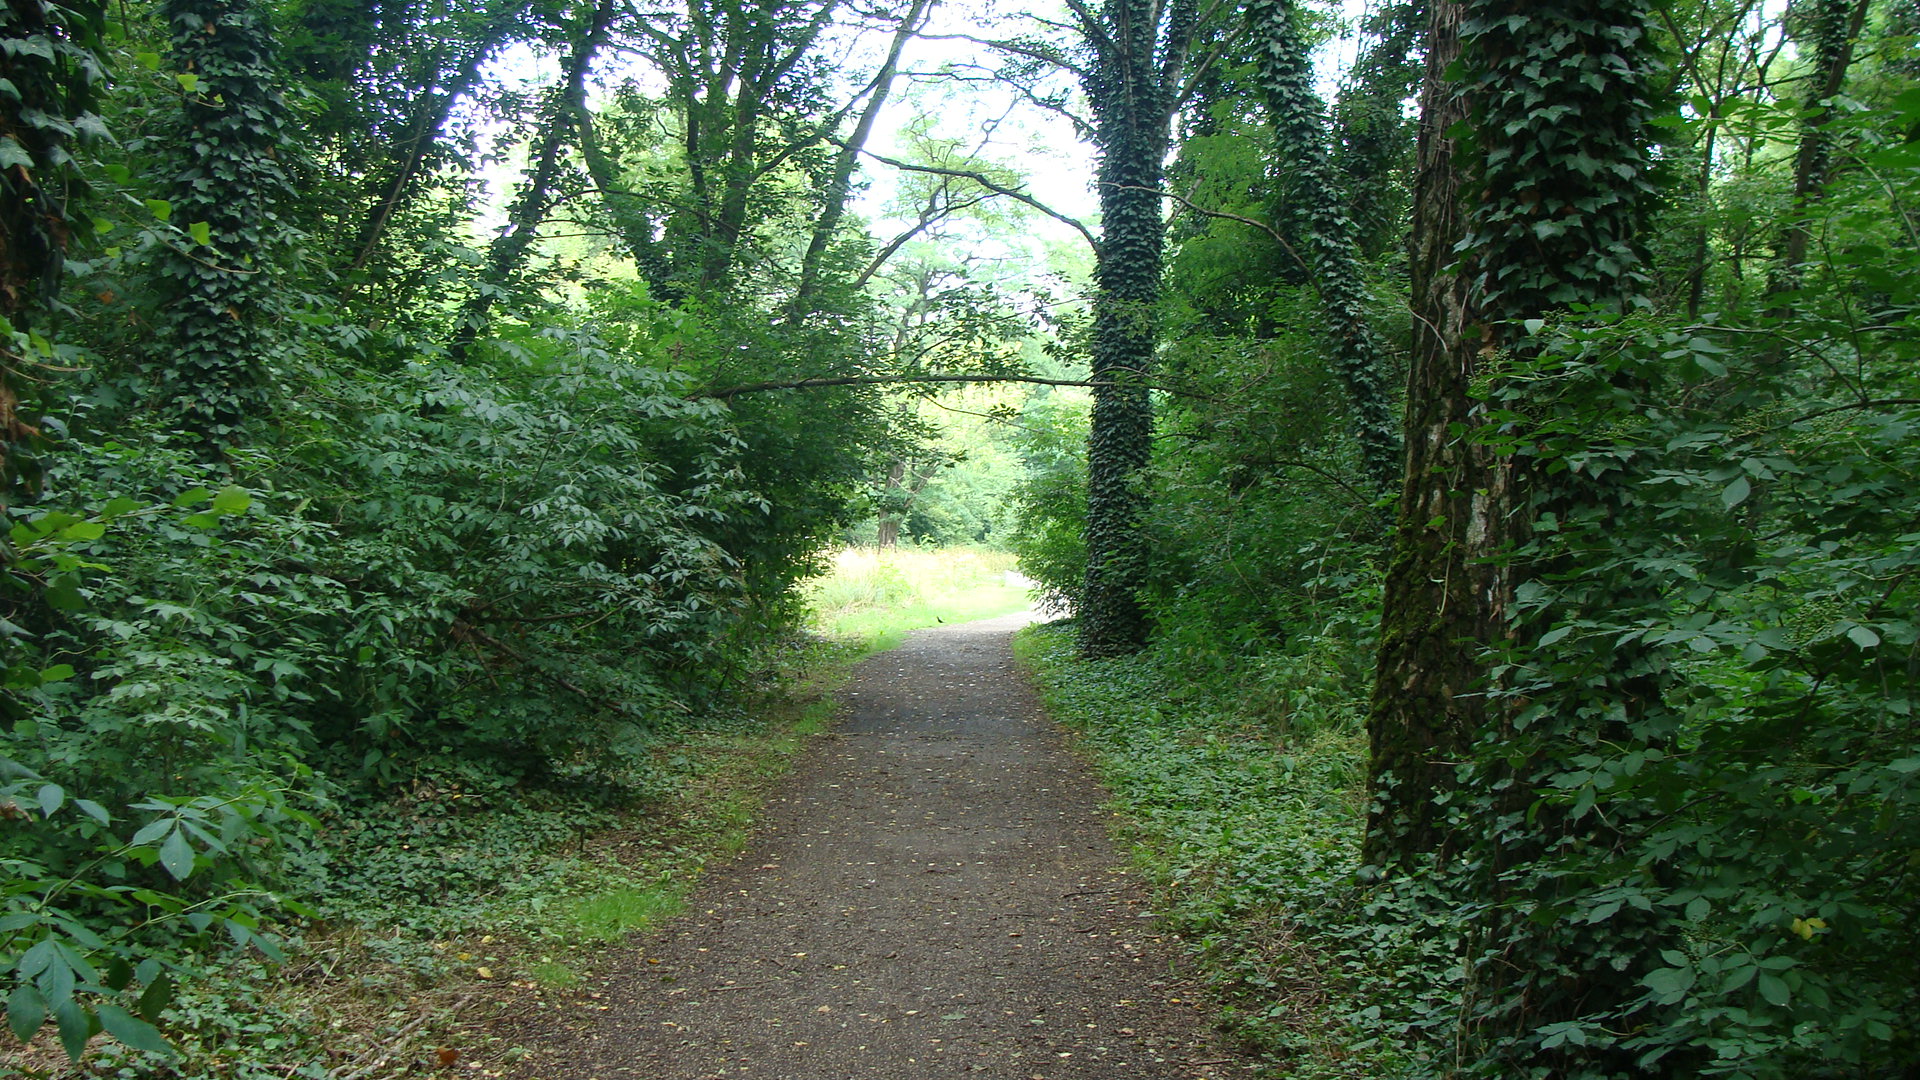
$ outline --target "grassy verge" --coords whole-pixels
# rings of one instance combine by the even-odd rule
[[[1296,1078],[1377,1078],[1401,1071],[1392,1042],[1380,1037],[1379,1010],[1355,998],[1355,981],[1343,965],[1358,952],[1342,938],[1365,925],[1351,881],[1364,819],[1364,746],[1357,701],[1327,701],[1287,716],[1283,726],[1254,702],[1172,675],[1149,656],[1088,662],[1076,658],[1071,631],[1057,625],[1026,630],[1016,640],[1016,653],[1038,683],[1050,713],[1072,729],[1109,789],[1138,862],[1158,887],[1165,920],[1197,950],[1200,965],[1222,996],[1225,1024],[1266,1058],[1268,1075]]]
[[[850,549],[836,555],[831,571],[807,585],[806,594],[817,631],[835,639],[855,639],[874,651],[896,646],[908,631],[943,623],[959,623],[1027,610],[1033,602],[1025,584],[1010,584],[1015,559],[1008,553],[969,549],[929,550],[900,548],[884,550]]]

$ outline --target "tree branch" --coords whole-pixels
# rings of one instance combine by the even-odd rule
[[[1125,190],[1136,190],[1160,196],[1176,202],[1191,211],[1209,217],[1235,221],[1258,228],[1274,239],[1301,268],[1311,274],[1311,269],[1306,262],[1285,238],[1268,223],[1227,212],[1214,210],[1197,205],[1185,197],[1173,192],[1134,185],[1116,185]]]
[[[970,180],[993,192],[1010,198],[1029,206],[1054,219],[1070,226],[1080,233],[1090,246],[1097,248],[1098,242],[1089,228],[1079,220],[1051,208],[1026,193],[1003,185],[978,172],[925,165],[918,165],[885,156],[870,150],[862,149],[861,154],[901,170]],[[833,140],[836,145],[847,145],[839,140]]]
[[[987,375],[924,374],[918,375],[817,377],[783,381],[754,383],[698,393],[691,396],[727,400],[747,394],[800,389],[936,383],[972,384],[987,383],[1017,383],[1063,387],[1094,388],[1119,385],[1115,380],[1063,380],[1021,375]],[[1150,390],[1156,390],[1192,400],[1213,401],[1209,396],[1174,387],[1130,381],[1129,385],[1143,385]]]

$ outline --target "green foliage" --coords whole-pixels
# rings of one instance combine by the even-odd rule
[[[1469,127],[1449,134],[1467,142],[1475,157],[1479,194],[1470,234],[1461,242],[1485,312],[1494,318],[1525,319],[1567,304],[1622,304],[1646,282],[1639,234],[1655,190],[1649,147],[1656,69],[1649,38],[1649,7],[1638,0],[1595,0],[1554,10],[1500,0],[1464,4],[1461,91],[1472,105]]]
[[[181,96],[181,127],[174,141],[181,158],[165,203],[156,203],[155,217],[175,223],[186,235],[167,244],[153,268],[160,280],[165,353],[147,358],[154,398],[175,411],[187,429],[216,444],[233,441],[246,418],[258,414],[265,400],[262,351],[267,347],[264,309],[273,300],[271,269],[274,253],[292,240],[282,208],[295,197],[289,162],[292,144],[264,9],[254,0],[168,0],[163,11],[171,37],[171,60]]]
[[[1068,396],[1037,396],[1029,401],[1013,440],[1026,472],[1013,491],[1013,524],[1007,544],[1017,557],[1021,571],[1039,585],[1043,606],[1057,614],[1073,610],[1081,598],[1086,578],[1085,497],[1087,415],[1084,404]]]

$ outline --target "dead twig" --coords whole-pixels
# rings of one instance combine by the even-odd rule
[[[400,1052],[401,1044],[411,1035],[430,1021],[440,1016],[456,1014],[478,995],[478,991],[465,995],[445,1010],[437,1010],[424,1013],[395,1033],[386,1043],[384,1051],[378,1058],[363,1066],[355,1067],[365,1056],[329,1072],[327,1080],[358,1080],[383,1066]]]

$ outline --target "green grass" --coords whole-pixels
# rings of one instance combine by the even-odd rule
[[[1015,559],[1008,553],[963,548],[938,550],[899,548],[887,550],[851,549],[838,554],[830,571],[806,585],[805,592],[815,630],[830,637],[858,641],[870,652],[893,647],[910,631],[943,623],[961,623],[1028,610],[1034,602],[1027,586],[1008,583]]]
[[[685,909],[682,891],[665,883],[649,887],[624,887],[612,889],[574,901],[568,914],[567,921],[576,941],[593,942],[610,942],[622,940],[628,935],[646,930],[662,919],[670,918]]]

